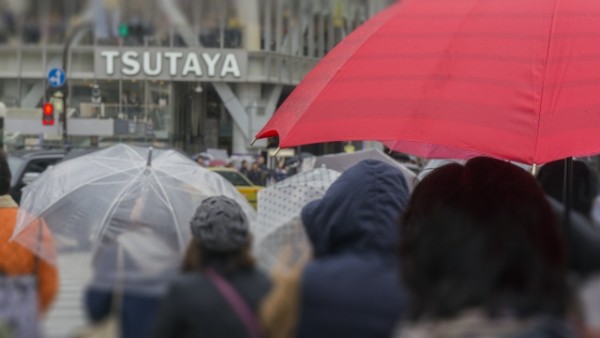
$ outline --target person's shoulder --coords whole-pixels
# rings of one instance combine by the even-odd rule
[[[211,282],[200,273],[195,272],[191,273],[185,273],[174,277],[169,284],[169,290],[170,295],[185,294],[191,290],[207,290],[207,285]]]
[[[245,269],[240,271],[233,276],[231,281],[236,280],[243,283],[249,283],[256,287],[269,289],[271,285],[271,280],[268,275],[260,270],[255,268]]]
[[[198,272],[192,272],[190,273],[185,273],[175,276],[171,282],[171,285],[177,287],[184,287],[190,285],[195,285],[204,283],[208,282],[205,276]]]
[[[270,277],[265,273],[262,271],[258,269],[252,269],[249,273],[259,282],[263,283],[268,284],[270,285],[271,281]]]
[[[264,280],[268,279],[267,275],[265,273],[258,269],[254,267],[250,268],[243,268],[229,275],[230,278],[236,278],[251,279]]]
[[[7,217],[16,218],[16,216],[18,213],[18,207],[0,207],[0,216],[3,217]]]
[[[2,222],[5,231],[8,230],[12,231],[16,225],[17,214],[18,212],[18,208],[14,207],[9,207],[5,208],[0,208],[0,219]]]
[[[564,321],[554,318],[542,318],[537,320],[530,330],[528,330],[517,336],[517,338],[534,338],[538,337],[557,338],[573,338],[576,336],[572,327],[571,327]]]
[[[200,285],[212,284],[212,282],[205,276],[201,273],[197,272],[181,274],[175,277],[171,282],[171,288],[182,289],[192,287],[196,288]],[[226,279],[233,278],[249,279],[257,282],[258,283],[270,283],[270,279],[267,274],[257,269],[245,269],[235,273],[230,277],[226,277]]]

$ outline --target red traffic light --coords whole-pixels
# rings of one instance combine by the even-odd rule
[[[43,112],[42,119],[42,124],[45,125],[50,125],[50,126],[54,125],[54,108],[52,104],[50,103],[44,103],[42,107],[42,114]]]
[[[54,108],[52,104],[50,103],[45,103],[42,108],[43,112],[43,113],[45,116],[49,116],[53,115],[54,111]]]

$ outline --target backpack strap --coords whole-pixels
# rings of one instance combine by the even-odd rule
[[[256,316],[246,303],[240,296],[236,290],[221,276],[212,268],[206,268],[204,271],[204,275],[212,282],[229,304],[245,327],[251,338],[257,338],[264,337],[263,333]]]

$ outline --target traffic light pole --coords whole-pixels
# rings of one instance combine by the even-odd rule
[[[65,42],[63,53],[63,57],[62,68],[65,74],[65,82],[62,87],[63,95],[62,127],[63,127],[62,135],[63,137],[63,147],[67,148],[71,146],[68,138],[68,124],[67,120],[68,110],[67,102],[68,92],[68,83],[69,79],[68,74],[68,68],[70,51],[71,45],[76,36],[81,32],[87,29],[91,28],[91,24],[83,24],[76,26],[72,29]]]

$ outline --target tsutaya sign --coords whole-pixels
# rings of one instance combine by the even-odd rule
[[[118,48],[112,49],[97,50],[95,56],[95,73],[98,78],[110,78],[115,77],[124,78],[128,77],[135,78],[149,78],[170,80],[245,81],[247,72],[247,53],[242,50],[235,50],[229,51],[223,50],[205,49],[143,48]]]

